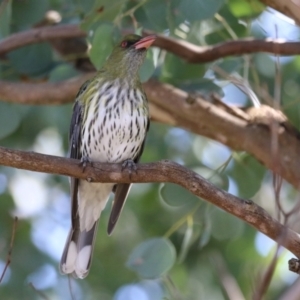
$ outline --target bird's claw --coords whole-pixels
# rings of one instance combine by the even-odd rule
[[[128,170],[129,174],[129,178],[131,179],[132,172],[135,171],[133,172],[137,173],[137,167],[134,161],[130,159],[126,160],[122,163],[122,170],[123,172],[126,168]]]
[[[90,158],[86,156],[83,156],[80,161],[80,165],[82,166],[82,172],[84,172],[86,167],[87,167],[88,164],[91,164],[92,166],[92,162]]]

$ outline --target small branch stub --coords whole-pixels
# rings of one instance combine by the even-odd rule
[[[295,273],[300,274],[300,260],[295,258],[293,258],[288,261],[289,266],[289,270]]]

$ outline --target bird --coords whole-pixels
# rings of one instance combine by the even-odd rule
[[[83,167],[88,163],[98,162],[113,163],[122,163],[122,167],[132,169],[139,160],[143,151],[146,135],[149,128],[149,111],[147,98],[139,78],[139,70],[145,59],[147,51],[156,39],[155,34],[144,37],[134,34],[125,36],[115,47],[101,68],[92,79],[85,82],[79,90],[75,100],[69,134],[69,157],[81,160]],[[91,265],[93,251],[99,219],[102,211],[105,207],[111,192],[114,192],[114,198],[108,224],[107,231],[110,236],[117,222],[131,187],[131,183],[98,183],[70,177],[71,211],[71,227],[62,256],[60,264],[60,270],[62,274],[70,274],[75,278],[83,279],[88,275]]]

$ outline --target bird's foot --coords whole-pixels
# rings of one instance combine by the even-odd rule
[[[86,167],[87,167],[87,166],[89,163],[92,167],[92,162],[90,158],[87,156],[83,156],[80,161],[80,165],[82,166],[82,172],[84,172]]]
[[[123,172],[126,168],[127,169],[129,173],[129,177],[131,180],[131,176],[133,172],[137,173],[137,167],[134,161],[130,159],[126,160],[122,163],[122,170]]]

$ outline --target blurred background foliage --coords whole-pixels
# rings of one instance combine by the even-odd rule
[[[68,178],[0,167],[0,275],[5,265],[15,215],[19,217],[13,249],[12,261],[0,285],[0,299],[7,299],[65,299],[113,299],[117,300],[196,299],[229,299],[221,282],[224,276],[232,276],[247,300],[251,297],[274,253],[276,245],[266,237],[236,218],[197,198],[178,186],[170,184],[135,184],[114,234],[108,238],[106,231],[110,204],[101,218],[91,271],[85,281],[73,280],[59,274],[58,264],[70,224]],[[27,82],[59,81],[79,75],[83,67],[78,67],[78,60],[89,58],[95,67],[99,68],[121,35],[121,30],[141,31],[147,29],[199,45],[208,45],[246,37],[277,37],[298,41],[300,31],[285,17],[256,1],[230,0],[52,0],[1,0],[0,5],[0,39],[31,28],[48,25],[45,16],[54,16],[54,23],[77,24],[89,33],[87,40],[78,40],[71,56],[63,56],[56,43],[42,43],[17,49],[0,58],[0,79]],[[220,144],[178,128],[152,122],[142,162],[170,159],[185,165],[232,194],[253,199],[271,213],[276,214],[271,173],[246,153],[237,153]],[[217,91],[228,104],[243,106],[250,105],[248,98],[233,85],[214,72],[212,67],[216,65],[230,74],[239,74],[248,80],[264,103],[272,105],[275,86],[275,56],[261,53],[221,59],[213,63],[192,65],[171,54],[152,48],[140,73],[144,82],[152,76],[163,82],[167,82],[185,90],[205,94]],[[0,102],[0,142],[2,146],[62,156],[67,154],[68,134],[72,105],[48,106],[19,105]],[[299,129],[299,57],[282,57],[279,64],[282,78],[281,95],[281,107],[293,124]],[[287,271],[287,261],[292,255],[282,250],[266,299],[277,299],[297,278]],[[283,206],[290,208],[298,198],[296,191],[284,182],[282,189]],[[299,223],[293,222],[294,228],[299,231]]]

